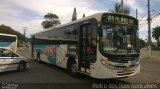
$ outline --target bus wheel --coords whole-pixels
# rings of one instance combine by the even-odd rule
[[[26,70],[26,62],[20,62],[17,69],[18,71],[22,71]]]
[[[77,70],[77,66],[76,62],[72,61],[69,63],[69,71],[71,75],[71,76],[78,77],[78,71],[77,73],[78,68]]]

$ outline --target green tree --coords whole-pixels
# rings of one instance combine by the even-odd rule
[[[127,7],[123,7],[123,8],[122,10],[121,3],[116,3],[114,7],[114,9],[109,9],[111,13],[112,12],[119,13],[130,14],[130,9]]]
[[[73,15],[72,16],[72,20],[71,21],[77,20],[77,15],[76,8],[74,8]]]
[[[61,24],[59,18],[56,14],[50,13],[46,13],[48,14],[44,15],[44,19],[46,20],[41,23],[44,29],[45,28],[46,29],[50,27],[55,26],[59,24]]]
[[[139,39],[140,43],[140,48],[142,48],[148,45],[147,44],[145,41],[146,40],[140,39]]]
[[[157,39],[157,46],[159,46],[160,44],[160,38],[159,40],[160,36],[160,26],[158,26],[154,28],[153,27],[152,36],[156,41]]]

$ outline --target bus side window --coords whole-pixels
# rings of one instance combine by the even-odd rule
[[[96,49],[96,42],[97,38],[96,37],[97,33],[95,29],[96,28],[93,28],[92,35],[91,47],[92,49]]]

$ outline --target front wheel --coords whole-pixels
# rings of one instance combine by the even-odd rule
[[[17,69],[18,71],[22,71],[26,70],[26,62],[20,62]]]
[[[71,76],[78,77],[78,73],[77,70],[78,70],[76,62],[73,61],[69,63],[69,71],[71,75]]]

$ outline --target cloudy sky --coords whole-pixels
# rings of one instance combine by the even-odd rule
[[[74,7],[76,7],[78,16],[78,18],[79,20],[82,16],[84,12],[86,16],[88,16],[95,13],[102,12],[107,12],[110,10],[108,9],[113,9],[115,4],[118,2],[120,2],[120,0],[1,0],[0,7],[0,25],[3,24],[9,26],[14,29],[22,33],[23,33],[23,27],[27,27],[27,31],[26,33],[29,38],[31,34],[41,31],[42,30],[43,30],[41,23],[44,19],[43,18],[44,15],[49,12],[54,13],[58,15],[60,19],[62,24],[65,23],[69,22],[71,19]],[[124,0],[124,6],[125,6],[129,7],[131,11],[131,15],[135,17],[136,13],[136,8],[138,9],[139,19],[140,20],[141,20],[139,24],[140,32],[140,38],[146,39],[147,35],[147,28],[148,30],[147,24],[147,20],[146,22],[147,16],[147,0]],[[152,28],[157,27],[155,26],[160,25],[160,17],[159,15],[160,11],[160,7],[157,5],[160,5],[160,0],[150,0],[151,2],[151,15],[153,19],[152,20]]]

